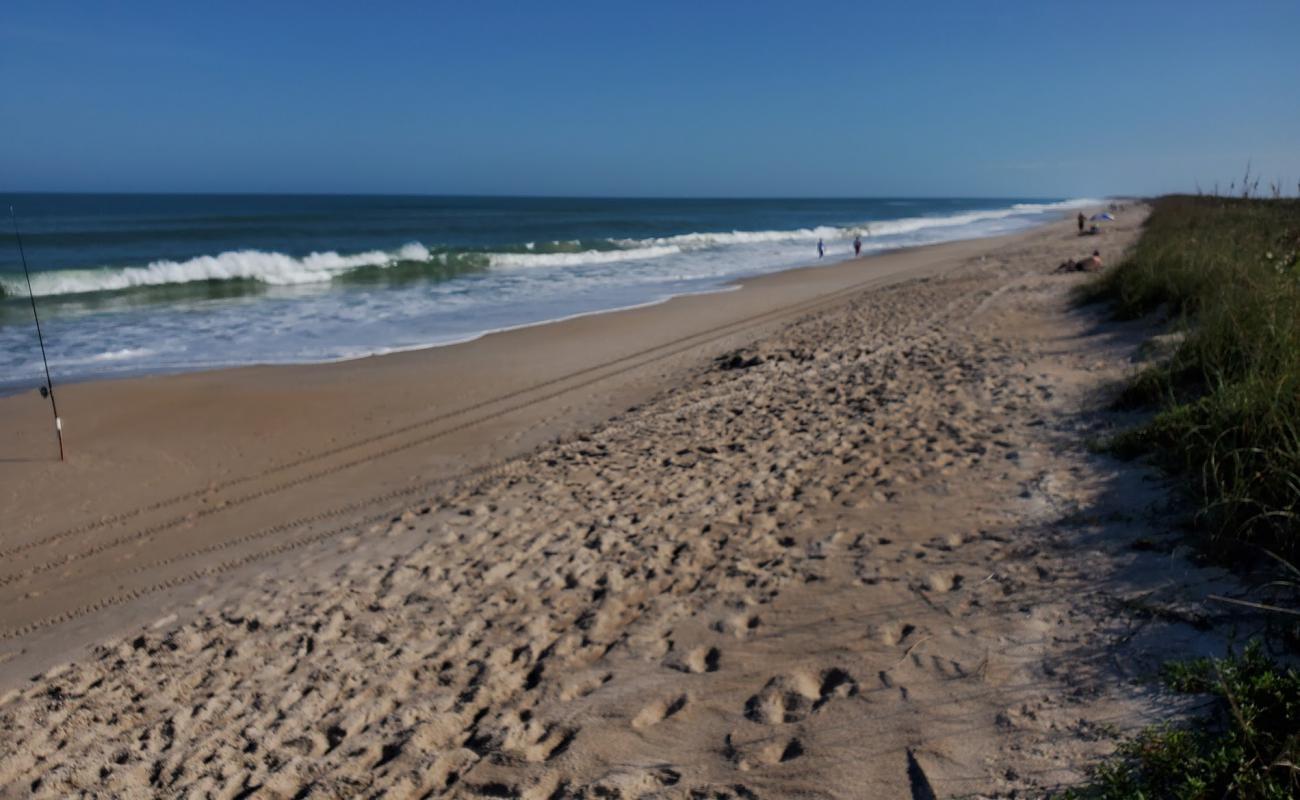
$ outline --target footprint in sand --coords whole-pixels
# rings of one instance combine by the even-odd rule
[[[879,626],[872,626],[869,630],[869,635],[887,646],[896,646],[905,642],[918,629],[914,624],[903,622],[894,622]]]
[[[896,683],[888,670],[882,670],[878,672],[878,679],[882,687],[888,690],[897,689],[900,699],[906,702],[909,698],[909,690],[906,686]]]
[[[613,673],[599,673],[601,674],[581,676],[567,680],[563,686],[560,695],[561,701],[566,702],[588,696],[613,678]]]
[[[958,549],[963,545],[970,541],[972,537],[968,537],[960,533],[951,533],[946,536],[940,537],[935,537],[928,542],[925,546],[943,551],[951,552]]]
[[[648,767],[617,767],[589,786],[593,797],[614,798],[661,796],[659,792],[665,788],[677,785],[681,780],[681,772],[666,765],[657,765]]]
[[[658,700],[642,708],[632,720],[632,727],[639,730],[650,727],[677,714],[685,708],[689,701],[688,695],[682,694],[670,698]]]
[[[926,585],[930,591],[938,593],[946,593],[958,589],[961,585],[963,581],[963,576],[955,573],[931,573],[926,579]]]
[[[758,615],[746,613],[740,613],[727,618],[714,621],[710,627],[717,632],[731,635],[738,639],[744,639],[761,625],[761,620]]]
[[[777,724],[799,722],[834,698],[852,696],[858,694],[858,682],[848,673],[838,668],[829,668],[818,674],[805,671],[797,671],[787,676],[778,676],[771,679],[760,692],[750,697],[745,703],[744,716],[752,721],[764,724]]]
[[[680,671],[695,674],[718,671],[721,654],[716,647],[701,647],[694,648],[685,654],[671,654],[664,662],[664,666]]]
[[[735,732],[726,736],[723,751],[724,757],[742,771],[749,771],[756,768],[767,767],[795,760],[805,754],[805,749],[801,739],[794,737],[780,737],[764,736],[756,740],[742,741]]]
[[[566,752],[578,733],[580,729],[556,726],[550,726],[544,731],[543,735],[532,744],[524,749],[524,756],[527,761],[534,763],[547,762]]]

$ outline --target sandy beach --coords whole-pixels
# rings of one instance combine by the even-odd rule
[[[1068,221],[1014,235],[931,246],[756,278],[736,290],[499,333],[454,346],[319,366],[250,368],[59,387],[70,461],[58,464],[46,407],[34,391],[1,399],[0,719],[8,732],[0,759],[3,796],[696,798],[1034,796],[1072,782],[1123,733],[1178,711],[1144,679],[1169,654],[1212,649],[1217,610],[1193,600],[1230,581],[1160,545],[1167,486],[1150,471],[1090,453],[1087,441],[1118,424],[1104,404],[1151,330],[1071,307],[1069,291],[1084,278],[1053,270],[1096,246],[1111,264],[1134,242],[1146,209],[1130,205],[1101,237],[1079,239]],[[1171,613],[1135,615],[1135,599]]]
[[[57,389],[71,461],[59,464],[47,404],[34,392],[0,399],[0,424],[6,446],[0,472],[6,520],[0,593],[0,675],[24,676],[42,666],[23,657],[41,654],[48,629],[53,646],[78,639],[65,631],[85,625],[91,637],[120,622],[114,608],[138,601],[140,593],[172,594],[179,583],[204,582],[197,571],[240,559],[263,560],[276,547],[385,520],[402,504],[431,496],[449,482],[530,452],[543,442],[574,434],[677,386],[718,355],[752,343],[812,311],[844,304],[862,290],[941,274],[985,253],[991,243],[980,241],[913,249],[848,264],[806,268],[749,280],[740,291],[677,298],[668,303],[494,334],[460,345],[334,364],[297,367],[263,367],[71,385]],[[159,598],[149,602],[145,618],[171,603]]]

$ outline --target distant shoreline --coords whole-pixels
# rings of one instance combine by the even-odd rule
[[[35,273],[42,315],[53,328],[51,360],[57,383],[126,379],[252,366],[325,364],[466,342],[491,333],[663,302],[676,297],[719,292],[755,277],[811,265],[801,250],[813,247],[819,234],[834,241],[822,265],[850,258],[851,229],[827,227],[823,230],[692,233],[660,239],[616,240],[537,250],[497,253],[431,251],[415,243],[402,248],[402,253],[314,254],[295,264],[290,256],[251,250],[179,263],[161,264],[155,276],[132,267],[122,276],[54,269]],[[1025,215],[1055,218],[1055,213],[1035,209],[1064,205],[1056,203],[1023,210],[956,212],[956,216],[885,219],[872,223],[884,232],[864,236],[867,255],[907,248],[924,242],[976,239],[1032,227]],[[10,324],[0,326],[0,344],[12,339],[11,363],[0,368],[30,378],[0,380],[0,396],[18,393],[41,381],[26,348],[26,302],[6,310]],[[350,296],[378,298],[384,305],[351,324],[329,322],[338,311],[354,316],[344,305]],[[521,281],[543,293],[534,301],[523,295],[497,299],[479,285]],[[454,288],[460,281],[471,290],[469,307],[443,306],[438,293]],[[239,331],[235,314],[274,331],[274,339]],[[55,285],[108,286],[100,293],[81,294]],[[227,335],[237,337],[222,349],[206,343]],[[218,311],[230,318],[216,328],[207,322]],[[249,269],[276,269],[264,283]],[[183,270],[201,270],[194,278],[175,277]],[[409,304],[409,299],[428,307],[428,316]],[[897,213],[926,213],[899,205]],[[8,302],[21,300],[16,283]],[[414,259],[384,266],[383,259]],[[69,313],[70,330],[58,327]],[[225,276],[226,280],[204,280],[204,275]],[[154,286],[156,280],[183,281]],[[698,239],[721,244],[695,244]]]

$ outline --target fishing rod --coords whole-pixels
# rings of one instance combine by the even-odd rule
[[[11,204],[10,210],[13,227],[19,250],[28,290],[45,372],[45,383],[40,389],[40,393],[50,400],[58,442],[61,462],[65,461],[61,419],[58,413],[51,376],[48,364],[38,312],[24,250],[13,207]]]

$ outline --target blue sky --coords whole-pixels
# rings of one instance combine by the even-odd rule
[[[0,133],[0,190],[336,192],[717,196],[867,196],[894,195],[1068,196],[1188,190],[1239,177],[1249,158],[1266,181],[1280,177],[1294,194],[1300,171],[1300,1],[1274,2],[1012,2],[619,2],[79,3],[9,0],[0,23],[4,115]]]

